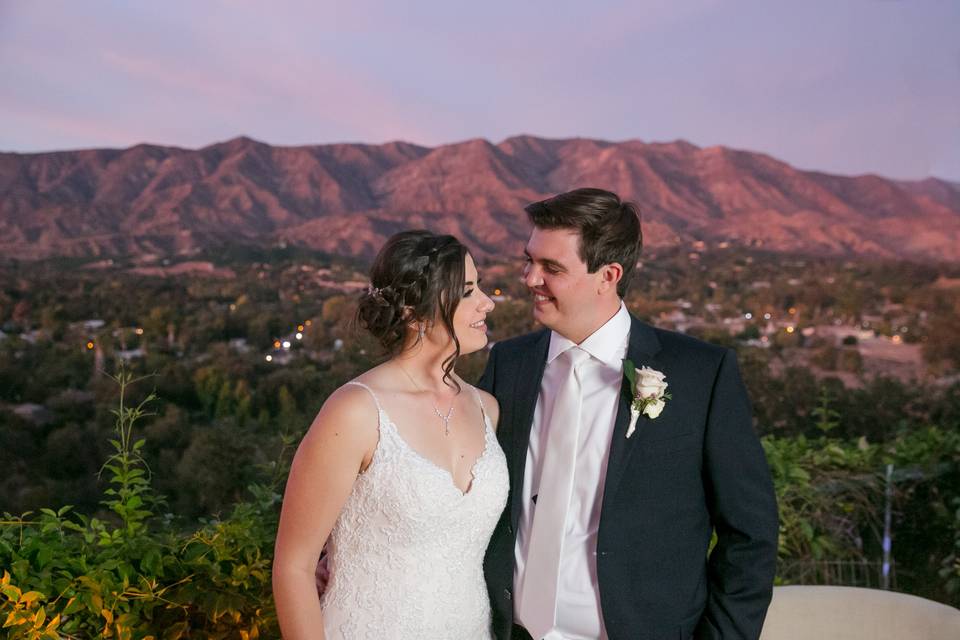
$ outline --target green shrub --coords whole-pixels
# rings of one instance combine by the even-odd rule
[[[120,390],[110,454],[101,471],[106,480],[101,513],[83,516],[67,506],[14,516],[6,512],[0,522],[0,616],[6,636],[14,639],[71,638],[151,639],[155,640],[277,637],[278,631],[271,593],[270,568],[280,500],[279,488],[287,474],[287,455],[298,438],[290,432],[281,436],[283,448],[277,460],[265,465],[263,483],[249,486],[249,496],[233,506],[226,518],[211,518],[187,527],[171,513],[152,485],[152,475],[141,454],[145,442],[135,432],[154,399],[153,393],[134,405],[127,399],[137,379],[122,371],[114,378]],[[960,482],[960,432],[933,427],[907,430],[880,444],[834,437],[845,418],[832,408],[838,397],[823,391],[813,396],[807,418],[816,437],[764,437],[762,441],[773,477],[780,509],[779,555],[782,562],[814,560],[860,560],[876,557],[881,535],[884,483],[881,474],[886,464],[895,464],[895,506],[900,511],[926,514],[909,531],[902,521],[899,529],[921,559],[910,568],[917,573],[915,593],[956,603],[960,600]]]
[[[178,531],[175,517],[163,511],[164,501],[152,490],[149,471],[140,455],[145,440],[135,438],[134,427],[155,397],[151,394],[135,406],[127,403],[128,388],[137,381],[123,371],[115,378],[120,390],[112,454],[102,468],[110,485],[104,492],[105,516],[98,518],[73,513],[70,506],[15,517],[6,513],[0,529],[0,564],[3,568],[0,610],[11,638],[114,638],[118,639],[247,638],[276,635],[276,624],[270,591],[270,565],[280,497],[273,486],[253,486],[251,499],[236,505],[227,520],[208,520],[195,530]]]
[[[763,437],[762,441],[774,482],[780,513],[779,557],[783,568],[797,561],[839,560],[874,561],[880,558],[885,487],[883,473],[887,464],[893,464],[894,558],[910,556],[909,575],[900,587],[907,586],[919,595],[960,603],[960,494],[955,480],[960,472],[960,433],[930,427],[901,434],[885,444],[871,444],[864,437],[852,442],[827,436],[836,417],[822,396],[814,417],[823,436],[809,439],[803,436],[792,438]],[[924,513],[922,523],[905,513]],[[946,543],[940,537],[942,530],[953,534]]]

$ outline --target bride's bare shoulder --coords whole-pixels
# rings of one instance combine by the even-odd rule
[[[377,403],[370,387],[359,380],[355,380],[347,383],[335,390],[327,399],[320,410],[320,414],[328,413],[345,417],[349,416],[362,417],[371,415],[375,416],[377,412]]]
[[[474,386],[482,401],[484,409],[490,419],[492,426],[496,429],[498,424],[499,414],[499,405],[497,399],[491,394]]]
[[[347,383],[336,390],[326,399],[303,440],[337,438],[363,446],[371,442],[375,444],[378,437],[379,414],[376,402],[369,391],[360,385]]]

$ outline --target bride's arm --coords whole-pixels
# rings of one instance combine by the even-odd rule
[[[315,640],[324,638],[321,609],[316,587],[315,572],[322,549],[359,473],[369,462],[378,440],[378,413],[367,392],[357,386],[346,386],[333,393],[325,403],[298,448],[292,464],[285,491],[276,542],[273,566],[273,592],[282,634],[286,640]]]

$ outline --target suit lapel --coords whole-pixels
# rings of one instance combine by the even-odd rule
[[[618,407],[612,437],[605,481],[602,510],[606,510],[616,493],[625,468],[641,437],[635,431],[628,440],[626,433],[629,423],[632,394],[624,375],[621,380],[621,387],[618,399]],[[656,369],[662,370],[654,358],[655,354],[660,350],[660,343],[652,327],[639,321],[631,313],[631,327],[626,357],[638,368],[646,366]],[[641,415],[636,426],[638,431],[643,428],[645,417]]]
[[[551,332],[544,329],[529,352],[522,354],[522,359],[518,366],[516,399],[517,405],[514,422],[512,426],[512,441],[511,462],[512,466],[511,507],[511,521],[515,530],[521,513],[522,494],[529,439],[540,387],[545,368]]]

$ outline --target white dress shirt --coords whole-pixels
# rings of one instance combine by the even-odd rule
[[[546,640],[593,640],[606,637],[601,614],[596,562],[597,535],[610,445],[616,416],[631,323],[625,304],[621,303],[620,311],[578,346],[592,356],[582,366],[582,411],[574,473],[574,483],[566,522],[559,574],[556,628],[546,636]],[[554,331],[551,335],[547,358],[530,434],[521,499],[522,505],[515,551],[514,586],[522,585],[535,504],[533,498],[538,494],[545,438],[549,437],[551,418],[556,392],[562,382],[563,367],[553,364],[558,355],[575,344]],[[516,622],[522,625],[523,621],[515,610]]]

